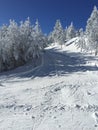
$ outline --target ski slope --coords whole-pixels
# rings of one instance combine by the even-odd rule
[[[59,46],[54,46],[48,47],[43,55],[42,60],[37,68],[34,69],[32,66],[32,63],[23,67],[20,67],[15,70],[3,73],[1,73],[0,78],[0,130],[98,130],[98,67],[97,65],[98,57],[90,56],[92,55],[82,53],[76,48],[74,40],[76,40],[75,38],[68,43],[68,46],[63,47],[63,49]]]

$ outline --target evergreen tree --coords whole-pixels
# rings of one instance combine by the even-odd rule
[[[47,45],[48,41],[46,36],[44,35],[42,31],[39,23],[38,20],[36,20],[34,28],[34,30],[33,34],[32,34],[36,42],[36,46],[37,45],[39,49],[44,50],[44,49]]]
[[[98,11],[96,6],[94,6],[94,8],[89,19],[88,18],[86,29],[86,34],[88,41],[87,46],[89,50],[93,51],[94,50],[95,51],[95,55],[97,55],[98,51]]]
[[[67,25],[66,28],[64,30],[64,41],[66,42],[67,41],[66,37],[67,33]]]
[[[81,49],[81,53],[83,50],[86,50],[86,46],[85,37],[83,30],[83,28],[80,28],[79,32],[78,33],[78,41],[76,41],[76,43],[77,47]]]
[[[71,22],[70,26],[67,28],[66,33],[66,40],[69,40],[75,37],[76,36],[76,32],[72,22]]]
[[[53,32],[52,33],[52,38],[54,42],[60,44],[60,45],[64,44],[64,31],[62,26],[60,20],[57,20],[55,25],[54,28]]]

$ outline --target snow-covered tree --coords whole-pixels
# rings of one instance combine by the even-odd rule
[[[32,34],[35,40],[37,45],[39,48],[39,49],[43,50],[47,45],[48,40],[47,39],[47,38],[43,33],[42,31],[39,23],[38,20],[36,20],[34,28],[34,30],[33,34]]]
[[[67,41],[66,37],[67,33],[67,25],[66,28],[64,30],[64,41],[66,42]]]
[[[97,55],[98,51],[98,11],[96,6],[94,6],[94,8],[89,19],[88,18],[86,29],[86,34],[88,41],[87,45],[89,50],[94,51],[95,51],[95,55]]]
[[[79,35],[78,36],[78,40],[76,42],[77,47],[81,49],[81,53],[83,50],[86,50],[86,46],[85,35],[83,29],[84,28],[80,28],[78,33]]]
[[[42,32],[38,19],[37,19],[35,23],[34,29],[37,35],[41,35],[42,33]]]
[[[10,23],[8,27],[8,32],[6,38],[8,39],[9,43],[10,46],[9,51],[11,54],[10,54],[12,58],[11,57],[12,61],[10,62],[13,62],[14,66],[17,66],[17,63],[19,59],[19,53],[18,49],[19,51],[20,38],[20,34],[18,25],[14,20],[10,20]]]
[[[42,32],[40,27],[39,29],[39,25],[37,21],[36,26],[32,26],[29,18],[27,18],[23,23],[22,21],[18,27],[18,25],[14,20],[10,20],[10,22],[8,26],[4,25],[1,27],[0,32],[0,71],[8,70],[24,64],[30,60],[33,60],[35,62],[41,54],[40,52],[47,42],[46,37]]]
[[[64,31],[62,26],[60,20],[57,20],[55,25],[54,28],[54,29],[51,35],[52,35],[52,38],[54,42],[60,44],[60,45],[64,44]]]
[[[76,32],[73,24],[72,21],[70,25],[67,29],[66,32],[66,40],[69,40],[75,37],[76,36]]]
[[[52,44],[54,41],[52,34],[52,32],[50,32],[48,36],[48,44]]]
[[[25,62],[29,60],[30,56],[29,58],[29,51],[28,53],[30,46],[31,48],[31,44],[33,40],[33,39],[31,35],[32,31],[32,28],[31,23],[29,18],[28,17],[25,21],[20,23],[19,32],[20,30],[20,42],[19,53],[20,57],[19,55],[21,61]],[[33,57],[32,55],[31,58]]]

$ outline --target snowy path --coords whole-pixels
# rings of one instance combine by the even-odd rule
[[[26,78],[24,79],[28,78],[41,77],[57,75],[60,76],[58,75],[62,76],[64,74],[70,74],[76,72],[92,71],[96,71],[98,68],[98,67],[93,65],[94,66],[88,65],[87,66],[87,62],[94,61],[96,60],[96,58],[92,56],[87,56],[82,54],[78,52],[76,53],[77,52],[62,51],[61,53],[59,48],[50,48],[52,49],[47,49],[45,53],[43,55],[42,62],[38,67],[34,68],[31,66],[33,66],[32,63],[29,65],[15,69],[15,71],[12,70],[10,73],[10,71],[3,73],[1,73],[0,80],[5,80],[3,79],[7,80],[8,78],[8,80],[12,78],[13,79],[14,77],[14,79],[18,77],[19,78]],[[98,61],[98,58],[97,59]]]
[[[18,74],[14,73],[8,76],[2,75],[0,77],[0,130],[98,130],[98,74],[97,70],[98,70],[97,66],[86,64],[95,60],[94,57],[86,56],[82,54],[78,53],[60,51],[59,48],[52,48],[46,50],[46,52],[43,56],[43,61],[40,67],[36,68],[35,71],[32,67],[27,71],[21,72]]]

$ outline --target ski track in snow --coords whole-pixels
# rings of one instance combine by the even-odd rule
[[[8,72],[8,76],[2,74],[0,77],[0,130],[98,130],[98,77],[97,66],[89,64],[87,64],[95,61],[95,57],[91,57],[80,53],[79,52],[75,53],[70,51],[64,51],[66,50],[61,51],[61,49],[56,47],[52,47],[45,50],[47,51],[43,55],[43,61],[40,67],[19,73],[19,74],[14,73],[10,75],[10,72]]]

